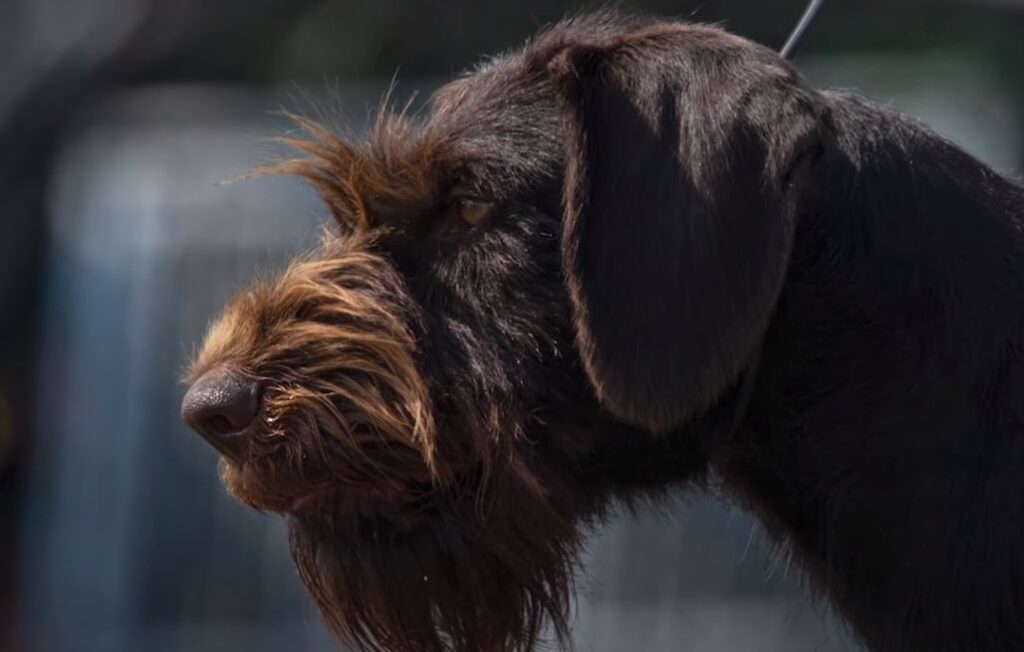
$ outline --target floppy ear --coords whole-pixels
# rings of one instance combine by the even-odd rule
[[[811,92],[801,90],[797,76],[771,52],[713,29],[661,25],[593,44],[567,45],[548,62],[563,100],[567,143],[562,251],[564,270],[574,312],[577,345],[587,373],[602,404],[619,418],[659,433],[679,426],[715,404],[753,359],[771,317],[784,278],[793,236],[795,212],[806,152],[816,149],[816,123]]]

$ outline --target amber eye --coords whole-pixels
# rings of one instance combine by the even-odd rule
[[[463,221],[470,225],[476,225],[480,223],[489,216],[493,209],[494,203],[468,198],[461,198],[457,202],[456,208],[459,216]]]

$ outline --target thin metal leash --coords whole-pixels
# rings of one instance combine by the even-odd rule
[[[823,5],[825,0],[811,0],[793,31],[781,49],[779,54],[786,59],[791,59],[799,46],[804,36],[814,21]]]

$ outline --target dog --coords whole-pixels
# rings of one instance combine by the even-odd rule
[[[261,172],[298,175],[316,187],[334,220],[318,249],[294,262],[278,279],[257,284],[235,297],[211,327],[190,372],[183,417],[222,453],[221,475],[230,494],[251,507],[288,515],[291,551],[300,575],[333,632],[362,649],[401,652],[528,650],[548,634],[568,645],[570,604],[582,543],[613,509],[685,491],[720,490],[760,520],[771,540],[791,553],[812,590],[827,600],[871,651],[1024,650],[1024,189],[914,121],[853,95],[814,90],[776,53],[714,27],[606,12],[564,21],[441,88],[421,114],[384,109],[358,142],[299,117],[300,132],[283,140],[299,153]]]

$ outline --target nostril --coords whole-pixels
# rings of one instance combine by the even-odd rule
[[[203,436],[218,450],[232,461],[238,463],[243,461],[247,442],[243,431],[255,420],[260,408],[260,390],[258,382],[240,371],[221,366],[204,374],[187,391],[182,404],[182,419]]]
[[[206,429],[212,433],[217,434],[228,434],[236,432],[245,426],[239,427],[231,422],[227,417],[215,413],[206,419]]]

